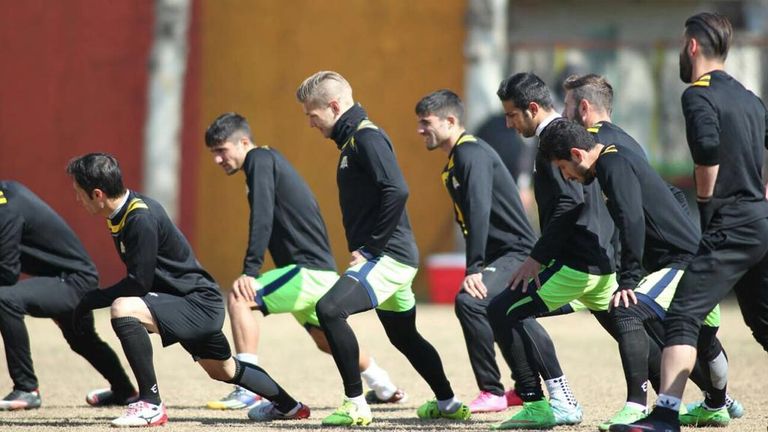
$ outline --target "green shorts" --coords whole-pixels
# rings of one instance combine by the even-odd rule
[[[642,301],[652,308],[662,320],[671,303],[680,280],[684,273],[684,269],[664,268],[646,276],[638,285],[635,290],[636,295],[639,301]],[[702,324],[711,327],[720,327],[720,309],[718,305],[709,313]]]
[[[615,274],[601,275],[594,275],[576,270],[567,266],[555,262],[538,273],[541,284],[541,288],[536,292],[546,306],[549,312],[554,311],[569,303],[576,310],[584,308],[596,311],[604,311],[608,310],[611,297],[617,286]],[[530,282],[529,286],[535,287],[535,282]]]
[[[344,274],[358,281],[365,287],[373,305],[378,310],[394,312],[403,312],[411,310],[415,305],[415,298],[412,289],[412,282],[417,272],[416,268],[403,264],[385,255],[382,255],[371,260],[361,263],[349,268]]]
[[[255,301],[259,306],[260,310],[266,315],[273,313],[285,313],[290,312],[302,326],[320,326],[315,310],[316,303],[335,283],[339,276],[335,271],[313,270],[294,265],[290,265],[269,271],[254,279],[258,286]]]

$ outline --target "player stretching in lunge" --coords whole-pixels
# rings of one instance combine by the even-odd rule
[[[368,119],[365,110],[353,101],[352,88],[339,73],[324,71],[308,77],[298,88],[297,97],[311,126],[336,143],[340,151],[337,178],[342,216],[351,257],[350,266],[333,287],[317,304],[317,313],[343,380],[345,396],[342,406],[322,421],[324,425],[363,425],[371,422],[372,415],[363,395],[358,362],[359,350],[356,338],[347,321],[349,315],[376,308],[376,312],[392,344],[401,351],[430,386],[437,398],[418,407],[417,413],[420,418],[444,418],[467,420],[471,415],[468,407],[456,399],[436,350],[417,331],[415,319],[415,302],[411,284],[417,272],[418,254],[405,207],[408,195],[408,189],[396,160],[392,144],[387,135]]]
[[[66,169],[72,177],[77,199],[90,214],[105,216],[118,253],[126,266],[127,276],[112,286],[88,292],[79,303],[74,314],[75,324],[82,324],[82,318],[93,309],[110,307],[112,325],[138,382],[140,401],[130,404],[124,415],[112,421],[113,427],[158,426],[167,422],[166,408],[161,399],[153,365],[153,349],[147,331],[159,334],[164,347],[179,342],[213,379],[239,385],[270,399],[282,418],[300,419],[310,417],[309,408],[293,399],[261,368],[232,358],[229,343],[221,330],[225,312],[221,294],[213,278],[201,267],[185,237],[172,222],[161,205],[150,198],[126,189],[123,184],[121,171],[115,157],[101,153],[92,153],[72,160]]]
[[[214,161],[230,176],[242,170],[245,176],[247,194],[250,210],[248,247],[245,256],[242,275],[235,280],[227,299],[227,304],[237,357],[242,362],[256,364],[259,329],[252,310],[258,308],[264,315],[290,312],[307,331],[321,351],[331,353],[324,331],[320,327],[315,310],[316,303],[338,279],[325,225],[315,198],[305,181],[282,155],[271,147],[254,145],[250,127],[245,118],[237,113],[226,113],[219,116],[208,128],[205,134],[205,143],[213,155]],[[392,383],[386,371],[379,367],[369,355],[361,352],[359,363],[361,375],[370,389],[365,398],[371,403],[404,402],[407,395]],[[233,392],[221,400],[209,402],[208,407],[212,409],[236,409],[255,404],[259,396],[237,385]],[[276,414],[270,405],[254,407],[248,415],[257,420]],[[262,274],[261,269],[267,248],[277,268]]]

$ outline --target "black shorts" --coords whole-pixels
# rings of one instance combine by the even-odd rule
[[[196,291],[184,296],[178,296],[165,293],[150,292],[142,298],[150,311],[157,325],[163,346],[168,346],[178,342],[196,359],[202,359],[225,360],[232,356],[229,344],[222,331],[225,314],[225,309],[223,300],[219,292],[205,291]]]

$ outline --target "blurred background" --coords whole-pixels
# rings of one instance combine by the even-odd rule
[[[504,130],[500,104],[495,94],[499,82],[512,72],[531,71],[545,79],[561,105],[563,79],[573,73],[603,73],[615,88],[613,121],[634,136],[646,149],[654,166],[671,182],[689,189],[691,168],[679,100],[684,87],[678,77],[678,57],[685,18],[702,10],[727,14],[737,33],[727,64],[728,71],[759,96],[768,95],[768,0],[699,1],[439,0],[404,1],[138,0],[107,2],[99,0],[0,0],[0,178],[24,182],[69,221],[97,263],[105,286],[125,275],[103,220],[80,209],[64,170],[69,158],[91,151],[108,151],[120,160],[127,186],[161,200],[192,244],[200,260],[226,290],[241,270],[247,238],[248,211],[243,175],[227,177],[214,162],[202,139],[206,126],[220,113],[234,110],[249,118],[257,144],[276,147],[292,162],[314,190],[327,224],[340,270],[348,261],[335,184],[336,146],[309,126],[293,93],[304,77],[320,70],[336,70],[347,78],[372,119],[390,134],[411,192],[408,208],[424,264],[434,254],[460,253],[430,260],[430,268],[445,265],[463,274],[460,236],[455,229],[450,201],[439,179],[446,156],[440,152],[427,153],[416,131],[415,103],[424,95],[439,88],[451,88],[466,100],[468,129],[486,138],[498,149],[525,191],[531,166],[532,144]],[[426,271],[421,271],[415,287],[421,299],[430,297]],[[455,292],[458,286],[440,286]]]

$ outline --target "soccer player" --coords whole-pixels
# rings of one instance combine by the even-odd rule
[[[661,390],[655,407],[647,418],[628,425],[612,425],[610,431],[680,431],[680,423],[678,414],[686,381],[696,359],[699,329],[707,314],[733,289],[736,293],[744,319],[758,342],[768,351],[768,208],[761,171],[764,154],[764,147],[768,146],[768,113],[762,101],[723,70],[732,37],[732,26],[724,16],[711,13],[700,13],[687,19],[685,23],[685,41],[680,56],[680,79],[692,85],[683,93],[682,102],[688,142],[694,162],[694,177],[703,235],[697,252],[679,283],[664,322],[666,340],[662,361]],[[703,409],[722,412],[724,407],[704,404]]]
[[[611,122],[613,90],[605,78],[594,74],[581,76],[571,76],[564,82],[565,96],[564,116],[582,125],[592,134],[595,142],[605,146],[614,145],[618,151],[606,153],[606,159],[593,160],[589,173],[576,180],[584,181],[596,178],[608,197],[608,206],[612,213],[623,243],[630,242],[622,250],[631,251],[639,245],[643,245],[642,263],[638,261],[637,250],[627,257],[628,264],[622,264],[619,273],[620,286],[627,286],[628,279],[638,280],[650,270],[653,274],[645,276],[633,292],[644,293],[637,297],[641,303],[614,304],[611,314],[619,334],[618,342],[624,345],[622,358],[628,387],[627,405],[610,420],[600,425],[600,430],[606,430],[611,423],[627,423],[645,417],[647,368],[639,359],[647,357],[655,374],[660,367],[661,355],[659,344],[663,347],[663,319],[683,270],[697,250],[700,235],[689,216],[687,203],[682,191],[664,182],[654,172],[650,173],[645,153],[637,142],[621,128]],[[690,378],[704,391],[706,406],[720,406],[723,397],[731,419],[743,416],[743,406],[726,394],[728,362],[721,344],[716,336],[720,320],[719,305],[704,320],[698,343],[699,359]],[[722,426],[730,420],[719,413],[711,414],[695,402],[681,418],[683,424]],[[638,231],[626,226],[626,219],[617,219],[616,214],[631,214],[631,211],[622,211],[621,207],[631,207],[636,211],[639,204],[644,208],[646,229]],[[613,186],[615,181],[643,184],[642,195],[621,194],[614,199],[610,199],[623,186]],[[615,158],[627,159],[628,165],[640,167],[617,176],[611,174],[617,164],[609,162]],[[569,148],[561,148],[559,143],[553,143],[549,152],[552,157],[565,156]],[[644,328],[653,336],[647,356],[644,349],[647,343],[639,340],[643,336]],[[662,277],[669,272],[665,264],[671,264],[678,270],[677,276],[671,279]],[[650,187],[657,189],[668,188],[681,206],[675,206],[666,191],[658,190],[648,193]],[[563,171],[563,165],[582,170],[564,159],[558,163]],[[662,201],[671,206],[671,210],[658,213]],[[647,178],[646,182],[630,180],[635,174]],[[659,376],[655,375],[651,383],[658,392]],[[647,238],[642,242],[633,237],[644,233]],[[632,219],[636,225],[640,219]]]
[[[523,324],[525,319],[556,311],[576,299],[598,316],[604,326],[611,294],[616,288],[614,253],[612,238],[615,229],[602,199],[602,194],[597,184],[583,185],[566,181],[555,166],[538,150],[533,178],[534,193],[538,205],[542,234],[529,255],[511,278],[510,289],[505,290],[491,301],[487,312],[498,342],[512,349],[513,367],[517,392],[524,402],[523,409],[502,423],[494,426],[498,429],[513,429],[548,428],[557,424],[552,408],[543,395],[533,346]],[[513,128],[526,137],[543,136],[553,123],[566,121],[555,112],[550,93],[543,81],[533,73],[518,73],[507,78],[500,84],[498,95],[504,107],[508,127]],[[581,409],[571,396],[573,414],[570,424],[579,423],[582,419]]]
[[[57,213],[28,188],[15,181],[0,181],[0,331],[4,345],[9,373],[13,382],[13,391],[0,401],[0,410],[18,410],[40,408],[41,398],[31,356],[29,335],[23,319],[25,315],[53,319],[59,327],[70,348],[89,362],[110,384],[111,388],[93,391],[86,396],[86,402],[94,406],[125,405],[135,400],[136,392],[114,351],[100,338],[94,327],[93,313],[84,314],[80,332],[73,329],[71,315],[81,297],[98,286],[98,275],[94,264],[73,231]],[[22,272],[32,277],[19,281]]]
[[[331,353],[326,337],[319,324],[315,310],[316,303],[338,279],[325,225],[316,200],[309,187],[287,160],[276,150],[270,147],[254,145],[250,127],[246,119],[237,113],[226,113],[219,116],[208,128],[205,134],[205,143],[214,156],[214,160],[229,176],[241,171],[245,174],[246,187],[250,209],[249,238],[241,276],[234,281],[227,302],[237,357],[240,361],[256,364],[259,333],[258,325],[251,311],[255,309],[261,310],[264,315],[290,312],[307,331],[321,351]],[[407,395],[392,383],[387,372],[378,366],[371,356],[361,352],[359,363],[362,376],[370,389],[365,398],[371,403],[404,402]],[[258,396],[237,385],[234,391],[221,400],[209,402],[208,407],[214,409],[236,409],[255,404]],[[260,275],[267,248],[278,267]],[[270,408],[265,406],[252,410],[249,415],[254,416]]]
[[[471,415],[468,407],[456,398],[445,374],[439,354],[418,332],[415,321],[416,313],[414,296],[411,285],[417,271],[418,253],[405,208],[408,189],[395,157],[393,146],[388,136],[368,119],[364,108],[354,102],[351,85],[339,73],[328,71],[321,71],[305,79],[297,90],[297,97],[308,119],[310,127],[317,128],[325,137],[334,140],[340,151],[337,178],[339,197],[351,260],[348,269],[331,289],[317,304],[317,313],[344,383],[345,398],[341,407],[322,421],[324,425],[363,425],[372,422],[371,411],[363,396],[358,363],[359,349],[355,336],[347,321],[347,316],[374,308],[392,344],[402,352],[435,393],[436,399],[425,403],[417,409],[419,418],[443,418],[467,420]]]
[[[127,276],[110,287],[89,291],[81,300],[74,313],[74,323],[81,325],[82,316],[97,308],[110,307],[112,325],[138,382],[140,400],[131,404],[122,416],[112,421],[112,425],[120,427],[158,426],[167,422],[166,408],[160,396],[152,359],[152,347],[147,332],[159,334],[165,347],[179,342],[213,379],[239,385],[272,401],[270,416],[262,415],[261,420],[307,418],[310,414],[309,408],[293,399],[262,368],[232,358],[228,341],[221,330],[224,319],[224,304],[218,286],[210,275],[201,267],[185,237],[172,222],[161,205],[152,199],[125,188],[117,160],[109,154],[92,153],[71,160],[66,171],[72,176],[77,199],[90,214],[105,216],[117,251],[127,270]]]
[[[529,253],[535,241],[535,235],[523,208],[517,187],[497,152],[482,140],[467,133],[463,125],[464,109],[461,99],[450,90],[439,90],[422,98],[415,107],[418,123],[417,132],[423,136],[427,150],[441,149],[448,154],[448,161],[442,173],[442,180],[453,202],[456,220],[466,240],[466,274],[455,300],[455,312],[461,324],[472,368],[480,393],[469,405],[472,413],[504,411],[508,406],[523,404],[513,389],[505,394],[495,357],[494,336],[486,312],[490,300],[505,289],[512,276]],[[568,407],[566,395],[571,393],[556,357],[553,344],[545,330],[533,319],[524,320],[525,331],[532,335],[546,383],[552,394],[550,402],[556,417],[562,414],[560,407]],[[503,355],[509,359],[508,347],[501,346]]]

